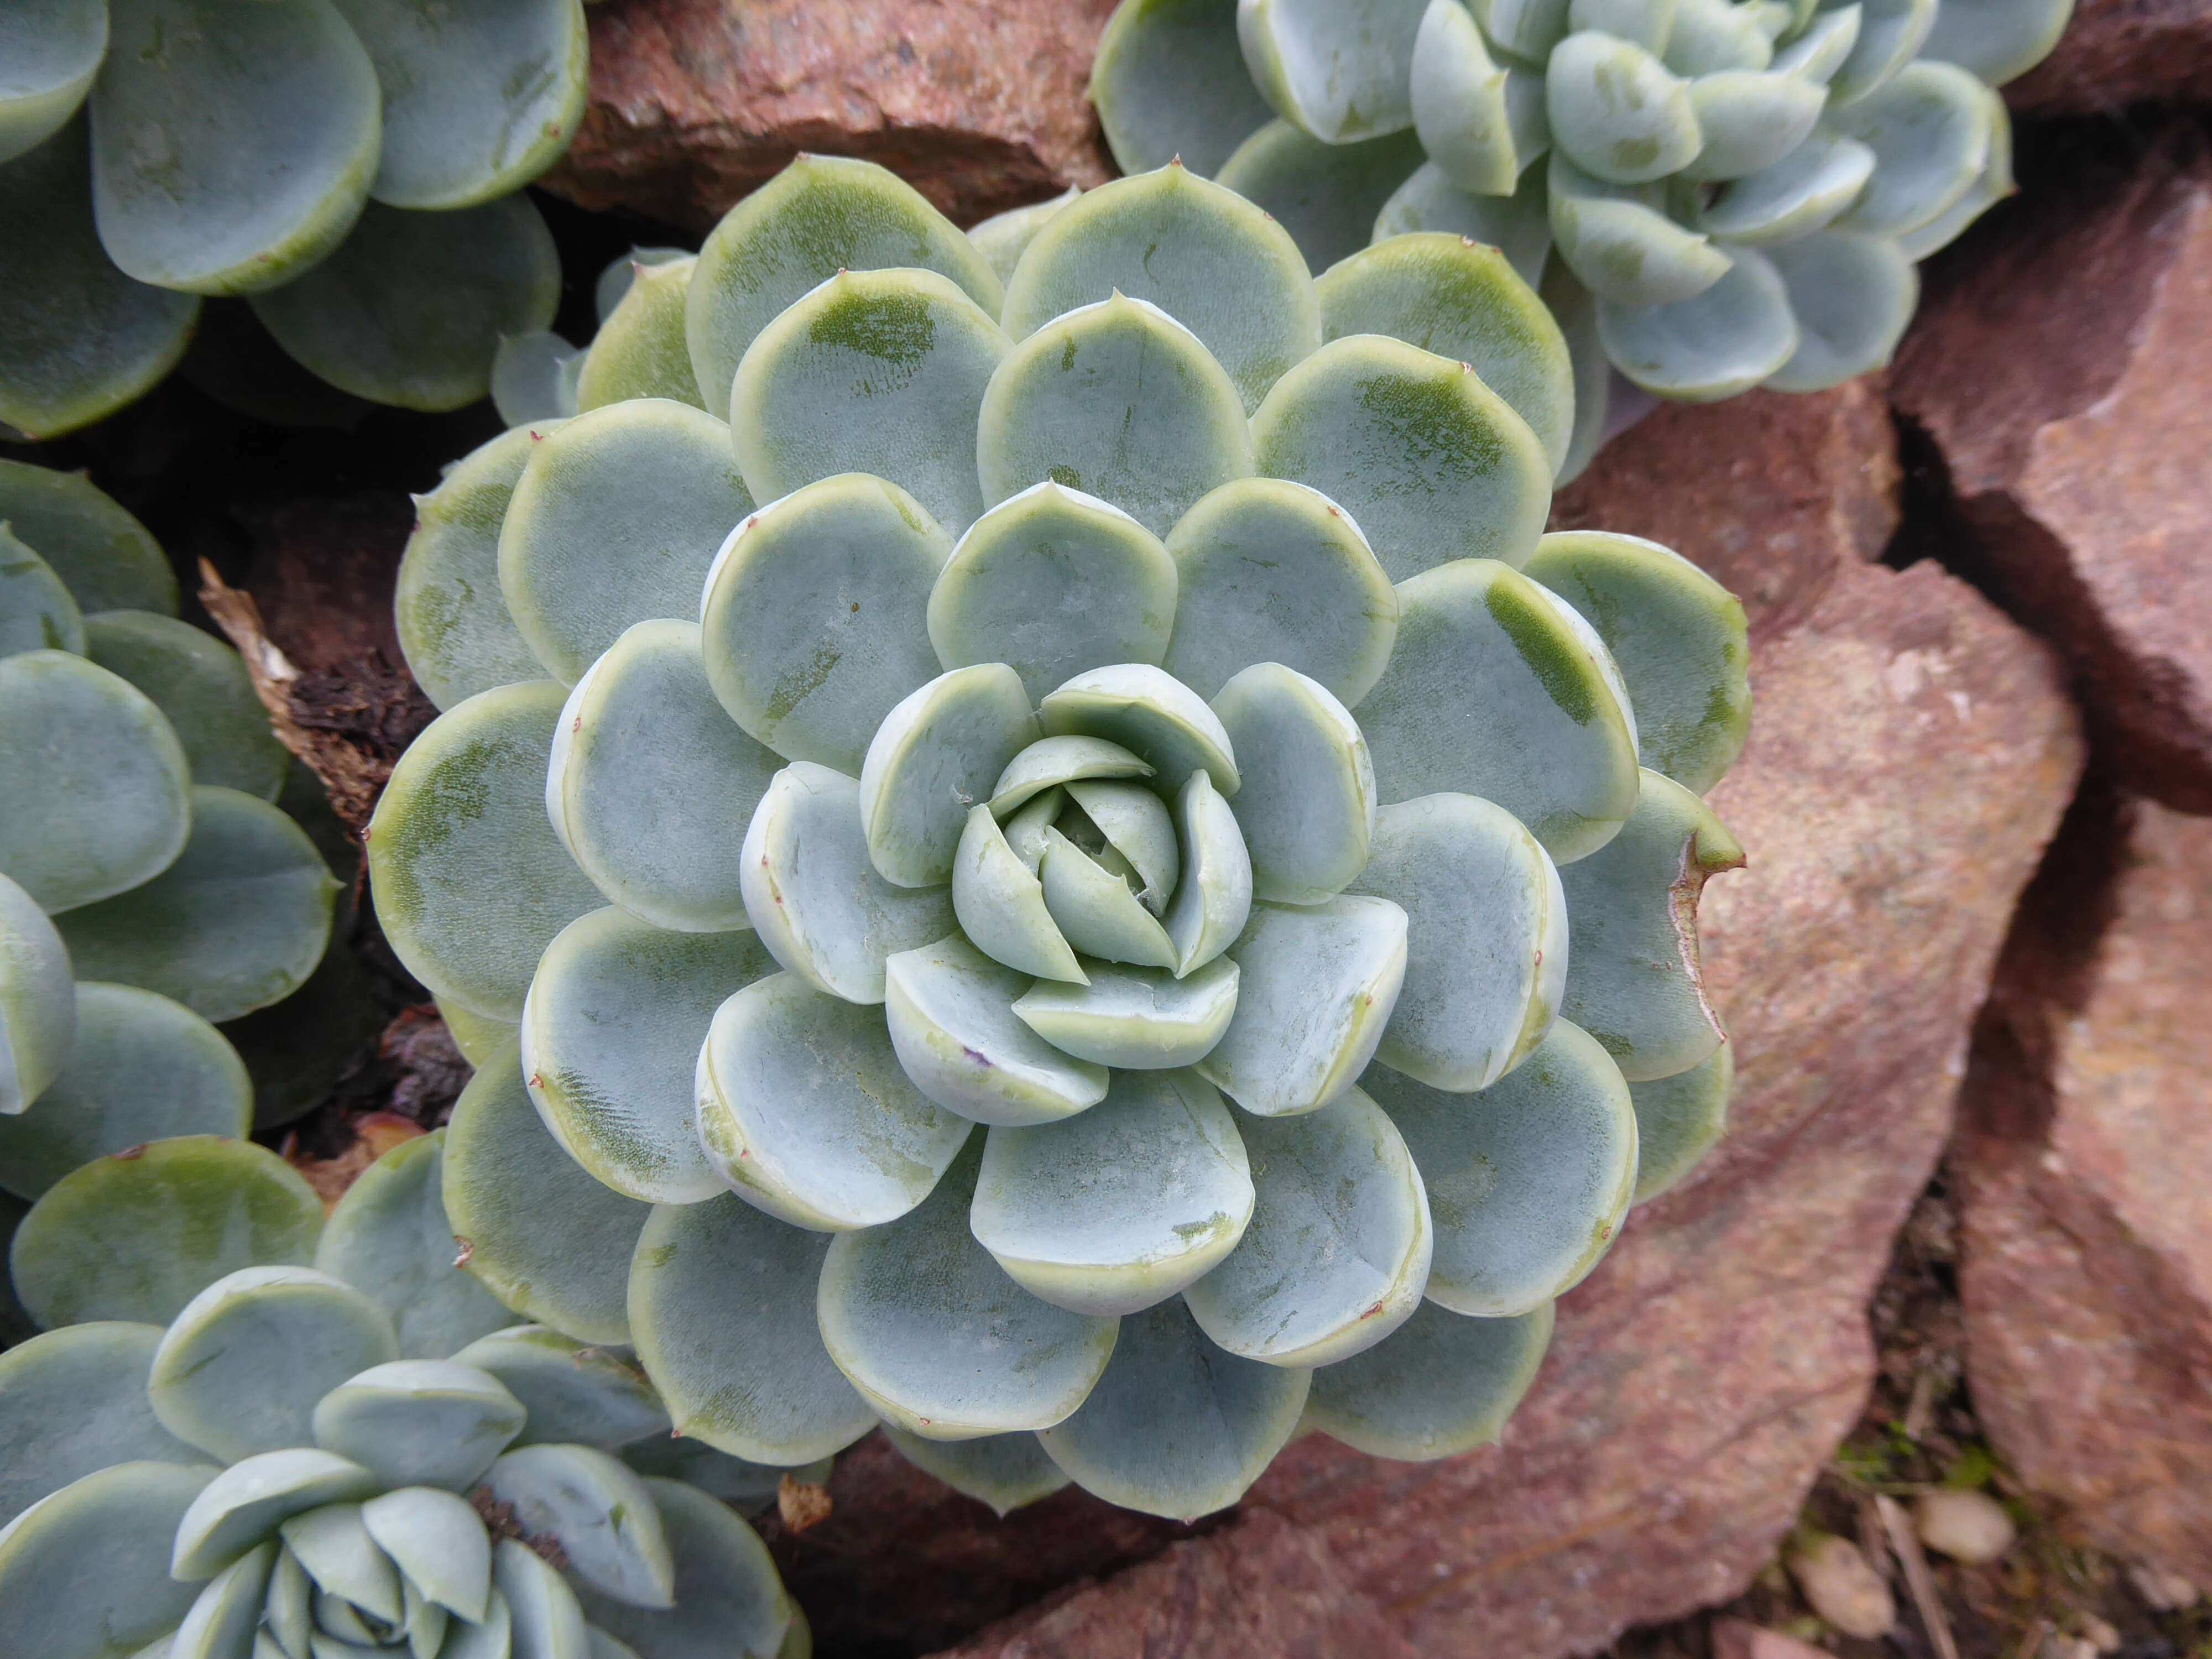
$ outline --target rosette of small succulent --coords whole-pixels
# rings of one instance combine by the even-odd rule
[[[1314,281],[1287,233],[1250,204],[1174,166],[962,234],[908,186],[866,163],[806,157],[729,213],[696,258],[646,266],[589,349],[577,416],[495,439],[423,500],[397,601],[409,659],[443,713],[398,763],[368,835],[376,906],[394,949],[470,1031],[482,1062],[452,1124],[446,1206],[479,1278],[528,1316],[587,1340],[631,1341],[683,1433],[759,1463],[827,1455],[882,1423],[915,1462],[1004,1509],[1073,1480],[1118,1504],[1184,1517],[1232,1503],[1302,1425],[1389,1457],[1434,1458],[1492,1439],[1537,1369],[1558,1296],[1592,1268],[1636,1197],[1675,1180],[1720,1131],[1731,1061],[1697,966],[1697,894],[1741,853],[1701,797],[1741,748],[1748,708],[1741,609],[1687,560],[1630,536],[1542,533],[1573,413],[1566,350],[1545,307],[1495,250],[1450,235],[1399,238]]]

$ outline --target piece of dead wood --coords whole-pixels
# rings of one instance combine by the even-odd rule
[[[834,1503],[825,1486],[799,1481],[787,1472],[779,1480],[776,1498],[779,1516],[787,1532],[795,1534],[830,1518]]]
[[[1959,1652],[1930,1566],[1909,1516],[1899,1504],[1887,1494],[1876,1494],[1873,1500],[1892,1549],[1901,1565],[1909,1592],[1938,1659],[1959,1659]]]

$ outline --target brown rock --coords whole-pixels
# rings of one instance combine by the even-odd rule
[[[2193,139],[2156,147],[2129,170],[2098,159],[2026,194],[1929,270],[1925,300],[1892,376],[1893,398],[1947,472],[1960,517],[1948,562],[1979,565],[2006,607],[2062,647],[2130,787],[2186,811],[2212,812],[2212,475],[2204,464],[2212,436],[2212,189]]]
[[[2051,114],[2113,111],[2132,103],[2158,100],[2201,101],[2212,95],[2212,15],[2198,0],[2076,0],[2074,15],[2057,47],[2044,63],[2005,88],[2006,101],[2017,113]]]
[[[1740,1619],[1717,1620],[1711,1627],[1711,1659],[1830,1659],[1826,1651],[1778,1632],[1767,1629]]]
[[[1086,93],[1091,54],[1114,0],[611,0],[591,11],[591,101],[565,161],[541,183],[589,208],[621,205],[699,233],[802,150],[861,156],[894,168],[961,224],[1113,175]]]
[[[1996,1446],[2032,1486],[2065,1500],[2090,1537],[2116,1553],[2202,1580],[2212,1576],[2212,1118],[2203,1108],[2212,1065],[2212,823],[2098,791],[2086,794],[2030,892],[1977,1038],[1955,1163],[1961,1197],[1961,1289],[1966,1319],[1968,1371],[1978,1413]]]

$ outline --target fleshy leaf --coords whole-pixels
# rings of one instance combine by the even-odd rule
[[[308,1262],[323,1219],[321,1202],[303,1178],[276,1154],[249,1142],[197,1135],[161,1139],[82,1165],[50,1188],[16,1228],[9,1256],[15,1289],[27,1310],[46,1328],[99,1319],[123,1319],[166,1324],[203,1289],[233,1271],[252,1265]]]
[[[444,1188],[446,1211],[465,1267],[514,1311],[584,1342],[624,1342],[629,1339],[624,1306],[629,1257],[649,1208],[607,1188],[575,1164],[544,1127],[525,1088],[516,1053],[510,1048],[478,1071],[457,1103],[447,1127]]]
[[[1897,236],[1919,228],[1942,215],[1968,191],[1984,169],[1991,142],[1992,106],[2003,107],[1972,75],[1948,63],[1911,63],[1875,91],[1832,117],[1839,132],[1869,147],[1876,162],[1866,189],[1834,222],[1835,227],[1875,236]]]
[[[1194,693],[1163,671],[1146,665],[1125,664],[1093,670],[1075,677],[1042,698],[1039,720],[1047,736],[1083,735],[1106,738],[1133,752],[1153,768],[1158,788],[1180,790],[1192,770],[1204,769],[1223,796],[1234,796],[1240,781],[1230,743],[1218,717]]]
[[[1960,64],[1992,87],[2001,86],[2041,62],[2057,45],[2074,9],[2063,0],[1943,0],[1920,52],[1923,58]]]
[[[1493,1442],[1534,1378],[1551,1337],[1554,1315],[1549,1303],[1515,1319],[1471,1319],[1425,1301],[1391,1338],[1353,1358],[1316,1372],[1305,1408],[1305,1424],[1369,1455],[1409,1461],[1433,1461]]]
[[[1315,273],[1320,273],[1366,244],[1376,217],[1387,201],[1425,160],[1417,136],[1410,131],[1355,143],[1330,145],[1311,137],[1287,120],[1275,120],[1251,133],[1221,166],[1217,180],[1256,204],[1288,228]]]
[[[1861,26],[1854,46],[1829,82],[1831,106],[1839,109],[1858,103],[1910,68],[1931,32],[1940,9],[1938,0],[1861,0]]]
[[[2013,141],[2009,116],[2002,97],[1993,90],[1985,90],[1984,100],[1990,109],[1990,140],[1983,170],[1975,182],[1943,212],[1917,228],[1895,239],[1906,257],[1918,261],[1947,246],[1993,205],[2014,193],[2017,188],[2013,172]]]
[[[1155,171],[1110,182],[1085,195],[1040,232],[1008,285],[1003,321],[1008,334],[1018,341],[1071,311],[1118,294],[1156,306],[1194,333],[1237,386],[1248,415],[1284,372],[1322,343],[1320,308],[1304,258],[1288,233],[1251,203],[1173,162]]]
[[[547,1538],[558,1545],[566,1559],[566,1570],[586,1587],[629,1606],[665,1609],[674,1604],[674,1565],[657,1510],[641,1478],[607,1453],[579,1445],[539,1444],[509,1451],[495,1462],[483,1480],[495,1501],[514,1504],[515,1522],[532,1539]]]
[[[981,253],[1002,285],[1010,278],[1019,259],[1047,222],[1082,194],[1080,185],[1071,185],[1063,193],[1035,204],[998,214],[971,226],[966,233],[972,245]]]
[[[620,1455],[635,1470],[651,1477],[683,1481],[751,1516],[775,1504],[785,1476],[802,1484],[826,1485],[834,1471],[835,1456],[826,1456],[795,1466],[757,1462],[726,1454],[697,1439],[672,1435],[651,1437],[624,1448]],[[750,1212],[750,1207],[737,1202],[736,1208]]]
[[[611,1452],[650,1435],[666,1435],[670,1425],[669,1413],[635,1363],[605,1349],[586,1346],[540,1325],[521,1325],[491,1333],[455,1352],[455,1360],[493,1374],[524,1406],[529,1416],[514,1444],[558,1443],[591,1445]]]
[[[1698,228],[1732,241],[1756,245],[1790,241],[1823,228],[1841,214],[1860,193],[1875,167],[1875,153],[1862,143],[1826,130],[1816,130],[1797,149],[1761,170],[1729,181],[1693,216]]]
[[[1239,937],[1249,917],[1253,896],[1253,874],[1249,854],[1234,814],[1204,768],[1194,769],[1177,796],[1175,816],[1184,867],[1174,898],[1164,920],[1176,954],[1175,971],[1180,978],[1213,961]]]
[[[83,612],[129,609],[176,615],[179,601],[176,579],[157,541],[136,518],[81,474],[0,459],[0,518],[58,572]],[[42,257],[52,257],[52,249],[41,247]]]
[[[556,938],[541,959],[526,1006],[521,1037],[524,1074],[541,1118],[562,1146],[586,1170],[617,1191],[644,1202],[694,1203],[724,1190],[698,1145],[694,1111],[695,1071],[714,1012],[732,993],[775,971],[772,957],[750,929],[711,934],[670,933],[611,906],[578,919]]]
[[[1692,403],[1723,400],[1759,382],[1787,363],[1797,348],[1798,333],[1782,279],[1770,261],[1747,246],[1729,250],[1729,270],[1692,297],[1665,304],[1628,306],[1600,300],[1598,329],[1608,356],[1628,379],[1659,396]]]
[[[1047,1454],[1035,1434],[1027,1433],[993,1435],[957,1442],[931,1441],[888,1425],[882,1431],[886,1440],[908,1461],[957,1492],[986,1504],[1001,1517],[1066,1487],[1070,1478]]]
[[[17,1137],[31,1133],[42,1139],[49,1133],[46,1124],[25,1131],[9,1124],[46,1091],[70,1063],[79,1016],[68,951],[56,929],[27,892],[16,883],[0,874],[0,1186],[11,1183],[23,1156]]]
[[[195,1498],[216,1475],[211,1469],[131,1460],[100,1469],[51,1494],[0,1532],[0,1604],[6,1606],[11,1642],[46,1659],[120,1659],[173,1630],[198,1595],[198,1585],[172,1580],[167,1571],[172,1535]]]
[[[1251,861],[1256,898],[1292,904],[1321,903],[1349,884],[1366,863],[1376,813],[1376,782],[1365,742],[1348,710],[1320,684],[1278,663],[1262,662],[1244,669],[1231,678],[1212,702],[1239,758],[1242,781],[1236,811]]]
[[[1075,983],[1087,983],[1087,977],[1047,907],[1038,872],[1049,823],[1027,825],[1033,809],[1040,805],[1056,811],[1065,795],[1054,789],[1018,813],[1010,826],[1020,833],[1035,827],[1036,855],[1033,861],[1014,849],[986,802],[971,807],[957,854],[951,893],[959,927],[969,941],[991,959],[1019,973]]]
[[[1078,736],[1063,736],[1040,739],[1024,748],[1007,766],[994,786],[988,804],[994,817],[1003,820],[1012,817],[1036,797],[1075,781],[1136,779],[1152,776],[1152,768],[1127,750],[1104,739]]]
[[[886,964],[886,1019],[890,1039],[908,1079],[929,1099],[973,1121],[1019,1124],[1048,1122],[1085,1109],[1104,1097],[1108,1079],[1105,1064],[1039,1035],[1017,1005],[1059,988],[1041,981],[1032,992],[1030,977],[993,961],[958,935],[892,957]],[[1093,968],[1094,982],[1108,969]]]
[[[641,1659],[722,1659],[733,1653],[802,1659],[811,1650],[800,1611],[783,1589],[775,1565],[757,1535],[725,1505],[682,1482],[647,1478],[645,1483],[663,1528],[673,1565],[673,1608],[661,1611],[618,1602],[580,1585],[578,1598],[592,1621],[633,1648]]]
[[[1734,1078],[1733,1044],[1725,1042],[1707,1060],[1685,1072],[1629,1086],[1638,1127],[1639,1158],[1633,1203],[1639,1204],[1670,1189],[1687,1176],[1723,1133]]]
[[[659,1389],[678,1435],[756,1462],[788,1465],[830,1455],[866,1433],[873,1415],[830,1360],[815,1316],[814,1290],[830,1237],[787,1225],[732,1194],[696,1205],[657,1206],[647,1223],[629,1270],[629,1304],[640,1361]]]
[[[250,1549],[287,1518],[330,1504],[357,1501],[376,1492],[377,1478],[368,1469],[339,1455],[307,1446],[259,1453],[231,1465],[205,1484],[174,1527],[169,1571],[179,1581],[207,1577]]]
[[[1455,186],[1433,161],[1419,169],[1395,192],[1378,214],[1374,234],[1377,244],[1394,236],[1426,233],[1443,233],[1497,247],[1522,280],[1534,288],[1540,282],[1552,245],[1546,170],[1531,165],[1510,196],[1474,196]],[[1459,0],[1442,0],[1442,5],[1456,7]],[[1442,9],[1437,0],[1431,0],[1432,9]]]
[[[441,1002],[437,1004],[438,1011],[455,1043],[472,1069],[479,1068],[495,1054],[502,1044],[517,1037],[520,1022],[477,1014],[458,1005]]]
[[[951,669],[908,696],[890,712],[870,743],[860,778],[859,806],[870,860],[878,873],[902,888],[918,889],[949,884],[969,810],[991,793],[992,781],[1038,733],[1023,678],[1000,659]]]
[[[1113,962],[1172,969],[1177,956],[1170,936],[1133,892],[1128,882],[1099,857],[1094,858],[1055,827],[1048,827],[1038,874],[1045,907],[1060,935],[1080,953]]]
[[[1217,959],[1179,980],[1168,971],[1097,963],[1090,966],[1087,987],[1039,981],[1015,1001],[1012,1012],[1054,1048],[1098,1066],[1137,1070],[1160,1070],[1190,1066],[1212,1049],[1225,1031],[1236,1006],[1238,973],[1234,963]]]
[[[634,623],[658,617],[689,618],[698,605],[702,582],[726,537],[752,509],[753,501],[728,453],[726,428],[696,409],[663,399],[641,399],[602,408],[542,432],[513,494],[500,533],[499,582],[515,624],[550,673],[572,685]]]
[[[91,660],[134,684],[163,711],[183,746],[195,783],[234,788],[268,801],[277,798],[291,757],[271,732],[269,714],[252,690],[252,681],[237,652],[201,629],[155,612],[112,610],[84,617],[85,653]]]
[[[15,537],[4,524],[0,524],[0,657],[40,648],[85,654],[84,623],[77,606],[56,574],[38,554]]]
[[[997,322],[953,280],[925,270],[843,270],[806,294],[762,328],[738,364],[730,393],[731,438],[746,483],[758,501],[770,501],[808,483],[854,470],[884,477],[908,491],[939,523],[957,535],[980,514],[974,436],[977,410],[1009,345]]]
[[[1107,1370],[1082,1406],[1064,1422],[1039,1432],[1036,1439],[1057,1464],[1091,1492],[1120,1506],[1185,1522],[1234,1504],[1295,1432],[1308,1392],[1310,1372],[1237,1358],[1210,1342],[1179,1297],[1125,1316]]]
[[[395,1565],[368,1533],[358,1503],[331,1504],[295,1516],[279,1524],[283,1544],[321,1592],[316,1599],[326,1626],[333,1611],[323,1599],[326,1596],[344,1602],[357,1620],[365,1614],[392,1626],[402,1622],[404,1605],[400,1580]]]
[[[1727,274],[1729,257],[1703,234],[1676,223],[1665,211],[1663,189],[1657,185],[1626,185],[1609,184],[1582,173],[1565,154],[1555,153],[1548,162],[1548,216],[1557,252],[1578,280],[1601,298],[1619,306],[1667,306],[1701,294]]]
[[[1637,184],[1657,179],[1681,170],[1698,155],[1702,143],[1698,114],[1688,85],[1670,71],[1656,55],[1636,43],[1593,29],[1570,33],[1551,53],[1546,67],[1547,118],[1556,148],[1587,173],[1613,184]]]
[[[1236,1246],[1253,1211],[1253,1182],[1237,1127],[1212,1086],[1192,1072],[1121,1073],[1101,1103],[1063,1122],[1029,1127],[996,1126],[988,1133],[969,1221],[973,1235],[1014,1280],[1030,1293],[1079,1314],[1119,1315],[1149,1307],[1172,1296],[1218,1264]]]
[[[504,1606],[509,1624],[514,1659],[590,1659],[583,1613],[574,1591],[557,1571],[526,1546],[514,1539],[502,1539],[495,1545],[493,1571],[497,1601]]]
[[[969,1213],[982,1150],[972,1144],[923,1204],[891,1224],[836,1237],[824,1261],[816,1304],[822,1336],[833,1360],[879,1415],[908,1431],[929,1438],[955,1439],[1048,1426],[1069,1415],[1095,1384],[1110,1357],[1118,1321],[1076,1314],[1039,1300],[1014,1282],[971,1234]]]
[[[479,1516],[465,1498],[440,1488],[419,1486],[398,1488],[366,1501],[361,1507],[361,1519],[368,1534],[425,1599],[466,1620],[482,1623],[487,1611],[490,1586],[490,1547]]]
[[[586,352],[550,329],[501,336],[494,354],[489,378],[489,397],[501,420],[511,428],[562,420],[577,413],[577,386]]]
[[[313,1410],[314,1443],[354,1459],[373,1471],[385,1487],[418,1485],[466,1492],[519,1432],[525,1420],[525,1407],[495,1377],[473,1367],[445,1358],[394,1361],[361,1370],[324,1395]]]
[[[1100,38],[1092,64],[1090,92],[1115,159],[1124,173],[1134,174],[1181,161],[1200,176],[1214,173],[1248,134],[1270,119],[1271,108],[1246,72],[1233,9],[1215,0],[1131,0],[1116,7]]]
[[[262,1616],[264,1596],[279,1549],[276,1541],[268,1540],[246,1553],[207,1583],[167,1645],[167,1659],[216,1659],[216,1656],[236,1654],[249,1649]]]
[[[558,683],[539,680],[486,690],[447,711],[414,740],[396,765],[366,831],[368,861],[379,922],[401,962],[441,1000],[501,1020],[519,1018],[532,972],[545,945],[570,920],[602,906],[602,896],[569,858],[544,812],[543,789],[554,728],[566,694]]]
[[[1709,876],[1743,866],[1745,853],[1707,806],[1683,787],[1647,769],[1635,811],[1615,840],[1589,860],[1560,871],[1574,929],[1572,954],[1560,1012],[1600,1042],[1632,1083],[1668,1076],[1699,1064],[1726,1040],[1703,988],[1695,927],[1697,901]]]
[[[1666,65],[1680,76],[1692,76],[1735,70],[1767,69],[1774,57],[1771,33],[1760,21],[1776,15],[1728,0],[1676,0],[1662,53]],[[1794,9],[1811,10],[1807,0],[1790,0]]]
[[[93,83],[107,43],[108,19],[104,0],[66,0],[10,16],[6,27],[7,79],[0,84],[0,162],[9,161],[35,148],[65,124],[80,106]]]
[[[1724,180],[1747,176],[1776,163],[1794,152],[1812,133],[1825,108],[1824,88],[1800,76],[1784,72],[1723,70],[1696,78],[1689,83],[1689,97],[1703,136],[1703,148],[1680,176],[1690,181]]]
[[[685,255],[675,258],[635,262],[635,274],[617,303],[605,318],[580,366],[574,392],[578,412],[632,398],[660,398],[704,408],[692,368],[684,332],[686,298],[696,258]]]
[[[146,1379],[161,1334],[159,1327],[125,1322],[98,1322],[49,1331],[0,1354],[0,1528],[40,1498],[113,1463],[143,1459],[183,1465],[202,1462],[198,1450],[174,1438],[155,1418],[146,1398]]]
[[[1413,125],[1407,88],[1425,0],[1244,0],[1237,10],[1238,34],[1253,81],[1277,112],[1316,138],[1337,146],[1400,131]]]
[[[1211,1340],[1236,1355],[1282,1367],[1331,1366],[1381,1341],[1419,1307],[1434,1241],[1421,1175],[1390,1119],[1355,1086],[1327,1108],[1297,1117],[1239,1123],[1254,1162],[1256,1196],[1250,1225],[1237,1251],[1185,1293],[1190,1311]]]
[[[1431,162],[1423,170],[1475,201],[1510,197],[1529,164],[1550,143],[1541,73],[1494,59],[1474,16],[1458,0],[1428,0],[1416,37],[1407,82],[1413,122]],[[1414,228],[1440,229],[1454,228],[1434,224]]]

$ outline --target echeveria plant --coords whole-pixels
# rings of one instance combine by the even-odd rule
[[[1173,165],[965,239],[906,185],[866,164],[807,157],[729,214],[695,258],[642,268],[581,364],[580,413],[493,440],[424,498],[399,582],[400,637],[441,715],[399,762],[368,835],[377,909],[393,947],[462,1024],[481,1066],[450,1127],[446,1207],[475,1273],[518,1311],[586,1341],[631,1342],[684,1434],[767,1465],[825,1456],[883,1421],[916,1461],[1003,1507],[1073,1480],[1121,1504],[1188,1516],[1232,1502],[1302,1423],[1387,1456],[1436,1457],[1491,1438],[1534,1373],[1557,1297],[1595,1264],[1636,1194],[1674,1179],[1718,1133],[1729,1062],[1696,966],[1696,893],[1741,854],[1699,797],[1735,757],[1748,714],[1741,610],[1688,561],[1632,537],[1543,533],[1551,481],[1574,422],[1567,350],[1538,298],[1496,251],[1449,234],[1398,238],[1314,281],[1287,232],[1249,203]]]
[[[324,380],[362,398],[418,409],[451,409],[484,395],[499,335],[544,327],[558,298],[559,274],[550,234],[520,189],[560,155],[580,118],[586,88],[586,35],[580,0],[512,0],[496,6],[430,7],[372,0],[39,0],[0,15],[0,423],[33,439],[54,436],[96,420],[144,392],[178,363],[192,336],[203,295],[248,295],[258,322],[292,359]]]
[[[1447,230],[1499,246],[1545,294],[1599,386],[1606,359],[1635,384],[1667,398],[1712,400],[1759,384],[1795,392],[1828,386],[1886,362],[1917,301],[1913,262],[1942,246],[2011,189],[2009,119],[1995,88],[2041,60],[2063,29],[2072,0],[1123,0],[1101,41],[1091,88],[1116,158],[1132,172],[1180,156],[1282,217],[1319,270],[1370,241],[1407,231]],[[1601,401],[1585,395],[1582,417],[1593,432],[1602,425]]]

